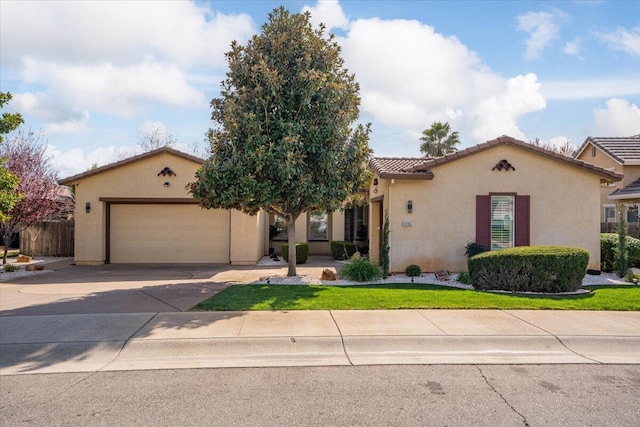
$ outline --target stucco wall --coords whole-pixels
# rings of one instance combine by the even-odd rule
[[[384,208],[390,211],[391,271],[403,271],[408,264],[418,264],[426,271],[448,270],[453,271],[466,270],[465,244],[475,241],[476,195],[487,195],[491,193],[513,193],[530,196],[530,245],[562,245],[582,247],[590,252],[589,268],[600,268],[599,234],[600,178],[593,173],[546,158],[513,146],[498,146],[482,152],[432,168],[435,177],[432,181],[386,180],[378,185],[378,193],[370,196],[384,195]],[[515,171],[491,171],[501,159],[505,159],[515,167]],[[413,200],[413,213],[407,213],[407,200]],[[402,226],[403,221],[410,221],[412,226]],[[372,220],[375,221],[375,209],[372,209]],[[372,243],[376,231],[372,229]]]
[[[162,153],[155,155],[83,178],[72,183],[76,189],[75,260],[77,264],[100,264],[106,261],[106,203],[99,198],[138,198],[181,199],[192,198],[186,189],[187,184],[195,179],[195,173],[201,164],[169,153]],[[262,250],[263,241],[260,235],[263,223],[259,216],[252,218],[234,210],[232,216],[236,227],[232,232],[232,243],[230,249],[234,249],[231,261],[237,256],[239,261],[245,262],[254,257],[253,262],[257,261]],[[168,166],[176,175],[167,177],[157,174]],[[235,239],[249,239],[253,240],[240,240],[245,250],[242,254],[235,249],[238,245],[234,243]],[[91,206],[90,212],[86,214],[85,209],[87,201]],[[246,250],[248,244],[250,250]]]
[[[640,167],[636,167],[624,166],[614,160],[597,147],[595,147],[595,156],[592,156],[592,152],[593,144],[589,143],[577,158],[582,161],[600,166],[604,168],[613,170],[619,173],[624,173],[624,177],[622,181],[612,183],[608,185],[604,184],[600,185],[600,221],[604,223],[604,211],[603,206],[616,206],[616,200],[609,199],[609,195],[618,189],[622,189],[627,185],[628,175],[632,169],[636,169],[636,176],[634,180],[640,176]]]

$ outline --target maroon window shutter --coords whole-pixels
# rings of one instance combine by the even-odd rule
[[[517,195],[515,201],[515,246],[530,246],[530,195]]]
[[[476,195],[476,242],[490,248],[491,246],[491,199],[489,195]]]

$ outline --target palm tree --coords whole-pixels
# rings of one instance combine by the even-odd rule
[[[420,147],[420,150],[423,155],[427,157],[440,157],[457,151],[455,145],[460,143],[459,137],[457,131],[451,132],[450,126],[448,122],[443,123],[438,121],[437,122],[433,122],[430,128],[423,131],[423,136],[419,140],[423,142]]]

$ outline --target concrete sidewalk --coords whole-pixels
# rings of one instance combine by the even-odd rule
[[[345,311],[130,313],[0,317],[0,375],[39,373],[191,368],[359,365],[386,364],[549,364],[572,363],[640,364],[640,312],[489,310],[395,310],[361,311]]]

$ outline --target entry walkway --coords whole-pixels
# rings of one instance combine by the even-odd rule
[[[35,316],[0,317],[0,375],[57,372],[84,372],[124,370],[235,367],[314,366],[395,364],[580,364],[585,363],[640,364],[640,312],[454,310],[401,310],[355,311],[233,312],[137,313]]]

